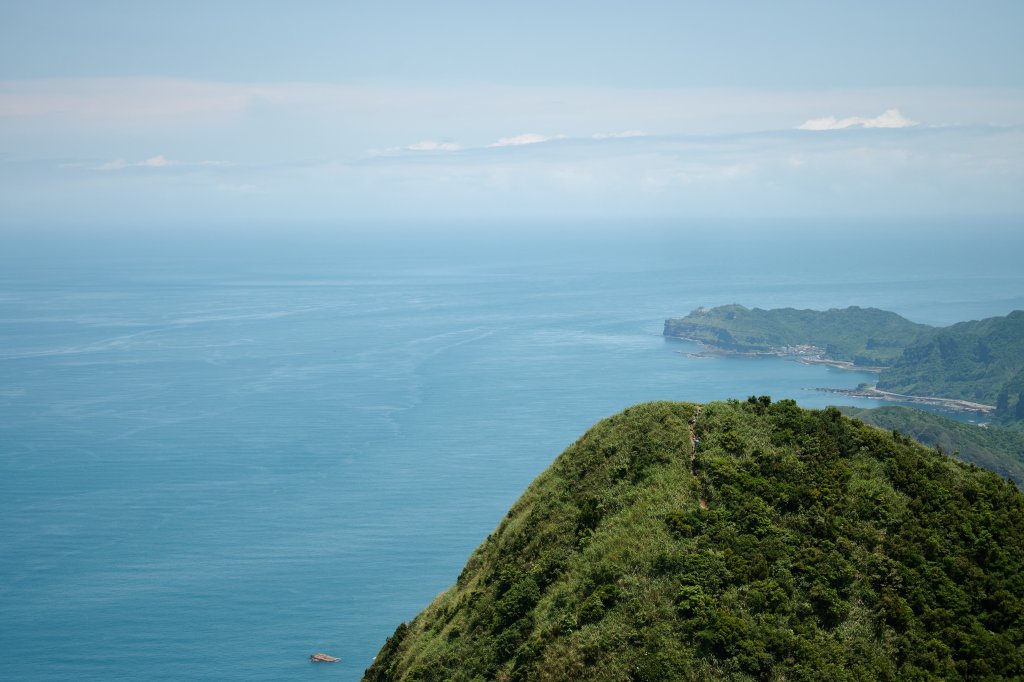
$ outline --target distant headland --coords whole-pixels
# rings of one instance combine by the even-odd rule
[[[863,385],[854,390],[821,389],[858,397],[929,405],[956,412],[968,412],[990,416],[1000,425],[1024,429],[1024,311],[1014,311],[1006,316],[960,323],[942,328],[912,322],[895,313],[872,308],[851,307],[821,311],[788,308],[767,310],[734,304],[711,308],[699,307],[684,317],[665,320],[664,336],[700,342],[709,354],[786,357],[807,364],[824,364],[838,368],[878,373],[876,386]]]

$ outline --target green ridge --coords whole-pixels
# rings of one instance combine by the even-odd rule
[[[786,309],[750,309],[734,304],[709,309],[699,308],[685,317],[665,320],[664,335],[695,340],[718,350],[742,353],[804,356],[812,361],[831,360],[861,366],[883,366],[876,388],[902,395],[965,400],[995,407],[994,422],[1004,427],[1024,430],[1024,311],[1014,311],[1005,316],[959,323],[941,329],[913,323],[896,314],[876,309],[853,307],[823,311]]]
[[[1024,386],[1024,311],[1015,311],[1006,316],[960,323],[932,332],[906,349],[896,363],[879,377],[878,388],[904,394],[955,398],[1000,406],[999,417],[1023,418],[1016,413]]]
[[[906,347],[933,328],[911,322],[894,313],[873,308],[852,307],[822,311],[787,308],[770,310],[750,309],[734,304],[709,309],[699,308],[685,317],[666,320],[663,335],[696,340],[721,350],[750,353],[782,353],[788,348],[807,345],[818,347],[826,358],[862,365],[883,365],[893,363]]]
[[[982,427],[921,410],[899,406],[888,406],[871,409],[840,407],[841,411],[845,414],[886,430],[895,430],[929,447],[936,447],[960,460],[981,466],[1002,476],[1010,478],[1024,488],[1024,433],[996,427]]]
[[[455,584],[409,623],[400,625],[364,676],[367,681],[408,680],[745,680],[1003,679],[1024,676],[1024,498],[1010,481],[951,459],[895,433],[885,432],[842,416],[837,410],[805,411],[790,401],[751,400],[704,405],[662,402],[638,405],[595,425],[530,485],[495,531],[473,553]]]

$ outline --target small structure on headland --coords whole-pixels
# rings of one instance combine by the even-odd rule
[[[324,653],[316,653],[309,656],[311,662],[320,663],[334,663],[339,661],[341,659],[329,655]]]

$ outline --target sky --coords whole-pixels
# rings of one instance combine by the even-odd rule
[[[0,228],[121,225],[139,229],[201,229],[217,225],[353,225],[373,222],[518,221],[814,220],[835,216],[850,218],[1019,220],[1024,214],[1024,52],[1019,36],[1024,6],[1019,0],[963,2],[602,2],[197,2],[0,0]]]

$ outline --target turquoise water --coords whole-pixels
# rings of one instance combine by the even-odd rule
[[[707,400],[768,394],[819,408],[839,398],[808,389],[855,386],[871,376],[771,359],[689,359],[692,344],[661,338],[662,321],[702,305],[829,307],[873,304],[934,325],[1000,314],[1024,306],[1024,277],[1016,263],[1021,244],[950,235],[923,254],[914,239],[882,252],[854,241],[704,233],[693,236],[607,236],[594,241],[408,238],[404,243],[311,236],[301,243],[267,235],[245,245],[208,239],[64,244],[27,240],[6,251],[0,295],[0,678],[45,680],[200,679],[234,680],[357,679],[389,634],[453,582],[466,558],[535,475],[594,422],[635,402],[656,399]],[[339,665],[314,667],[305,658],[317,650],[343,657]]]

